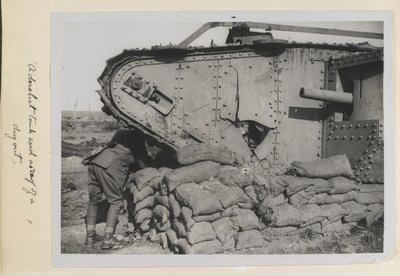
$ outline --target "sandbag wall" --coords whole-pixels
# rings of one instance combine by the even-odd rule
[[[292,235],[308,232],[318,233],[322,234],[332,232],[348,232],[357,224],[368,227],[383,216],[383,184],[360,184],[353,181],[353,175],[347,158],[344,154],[326,159],[313,162],[293,162],[291,167],[298,172],[298,176],[290,175],[284,175],[273,178],[270,185],[270,195],[261,203],[262,208],[270,210],[270,215],[265,219],[267,226],[264,230],[265,234],[273,236]]]
[[[291,175],[280,175],[268,180],[246,168],[233,167],[234,159],[231,152],[213,146],[200,144],[188,146],[177,152],[177,160],[183,166],[174,170],[167,168],[146,168],[135,173],[131,187],[133,198],[133,205],[130,211],[133,215],[134,227],[153,241],[159,242],[164,248],[169,248],[174,252],[184,254],[209,254],[227,251],[261,247],[265,245],[263,236],[274,236],[293,235],[309,232],[322,234],[332,232],[347,232],[359,223],[369,226],[383,216],[383,185],[361,184],[354,182],[349,162],[345,155],[336,156],[314,162],[292,162]]]
[[[254,185],[255,181],[254,177],[244,171],[231,166],[224,166],[218,163],[210,161],[202,161],[197,163],[179,168],[175,170],[148,168],[136,172],[133,183],[132,190],[134,205],[133,211],[135,227],[148,236],[150,240],[159,242],[165,248],[169,248],[177,253],[190,254],[210,254],[228,250],[262,247],[264,243],[260,230],[259,220],[252,208],[258,201]]]

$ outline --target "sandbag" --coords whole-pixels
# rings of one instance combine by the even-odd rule
[[[160,232],[164,232],[168,231],[171,227],[171,223],[168,219],[165,223],[163,223],[159,221],[155,223],[155,228]]]
[[[384,185],[380,184],[362,184],[361,186],[360,184],[360,188],[359,192],[361,193],[378,192],[384,192]]]
[[[349,214],[361,214],[365,212],[366,206],[359,204],[356,202],[352,200],[341,204],[342,208]]]
[[[211,224],[208,222],[201,222],[199,223],[195,223],[187,234],[187,239],[190,244],[193,245],[200,242],[204,241],[213,240],[217,237],[213,229]]]
[[[150,186],[146,186],[144,187],[139,191],[135,185],[132,189],[133,197],[133,202],[136,203],[142,201],[146,198],[154,194],[155,192]]]
[[[328,180],[333,186],[332,190],[329,191],[329,194],[344,194],[354,190],[356,190],[359,188],[358,187],[355,183],[355,182],[349,179],[344,177],[338,176],[339,177],[335,177],[331,178]]]
[[[220,164],[210,161],[204,161],[202,162],[187,166],[176,169],[166,174],[164,178],[166,184],[170,193],[174,191],[178,186],[184,183],[196,182],[197,183],[208,180],[212,177],[216,177],[219,173],[221,168]]]
[[[134,174],[134,181],[136,186],[139,191],[149,184],[149,182],[155,178],[157,178],[162,176],[159,170],[158,169],[149,167],[150,168],[145,168],[138,171]]]
[[[195,223],[195,222],[192,217],[193,215],[193,213],[191,209],[185,206],[181,208],[181,213],[180,217],[185,224],[187,230],[189,230]]]
[[[309,201],[310,204],[313,203],[320,205],[336,203],[340,204],[349,201],[354,200],[358,200],[359,195],[356,191],[352,191],[350,192],[345,194],[341,194],[329,195],[325,193],[317,194],[312,197]]]
[[[324,188],[326,187],[331,188],[332,186],[332,184],[328,181],[324,179],[320,178],[307,178],[303,177],[303,179],[305,179],[312,184],[313,187],[318,188]]]
[[[353,214],[344,216],[343,219],[344,222],[358,222],[362,220],[367,216],[363,213],[364,214]]]
[[[298,209],[300,210],[299,211],[302,215],[304,221],[305,222],[300,225],[300,227],[307,227],[305,226],[311,225],[318,222],[321,222],[326,216],[318,205],[314,204],[307,204]]]
[[[281,176],[276,176],[270,180],[270,184],[269,184],[272,198],[273,197],[277,197],[281,195],[285,190],[286,186],[287,186],[285,182],[283,182]]]
[[[325,222],[323,221],[328,221],[327,218],[323,217],[317,217],[313,218],[301,224],[300,223],[300,228],[305,228],[311,225],[317,224],[321,225],[321,223]]]
[[[191,208],[193,212],[193,215],[201,215],[212,214],[223,210],[222,206],[218,198],[214,194],[207,190],[201,188],[198,184],[194,183],[186,183],[178,186],[175,192],[176,199],[183,205]]]
[[[369,192],[367,193],[359,193],[358,198],[355,200],[360,204],[366,205],[373,204],[377,204],[375,203],[383,204],[384,202],[384,193],[382,192]]]
[[[384,206],[381,204],[370,204],[366,209],[365,216],[367,224],[368,228],[369,227],[375,222],[381,218],[384,214]]]
[[[157,232],[155,228],[153,228],[149,230],[148,234],[148,238],[151,242],[155,242],[159,241],[159,234],[158,236]]]
[[[162,224],[166,223],[169,219],[170,214],[168,209],[165,206],[161,205],[156,205],[154,209],[153,208],[153,213],[158,219]]]
[[[176,232],[171,229],[170,229],[166,231],[166,235],[168,239],[169,244],[172,245],[176,245],[178,241],[178,239],[176,233]]]
[[[232,152],[228,149],[209,144],[190,144],[177,150],[176,154],[178,162],[182,165],[190,165],[202,161],[207,161],[207,160],[216,162],[221,164],[232,165],[236,162]]]
[[[224,249],[220,242],[216,239],[213,239],[215,240],[201,242],[194,245],[192,245],[191,250],[190,249],[191,254],[214,254],[220,252]]]
[[[273,206],[278,206],[284,204],[288,202],[288,199],[282,194],[281,194],[276,197],[274,197],[270,198],[269,203],[270,201],[270,206],[275,207]]]
[[[341,207],[349,214],[343,217],[345,222],[357,222],[365,218],[365,211],[367,207],[365,205],[361,205],[357,203],[354,201],[351,201],[343,203],[342,202]]]
[[[161,245],[163,249],[167,249],[168,247],[168,240],[167,236],[165,232],[161,232],[160,234],[159,232],[159,238]]]
[[[252,205],[255,205],[259,203],[258,194],[257,196],[256,190],[254,185],[250,185],[244,188],[244,192],[251,201]],[[243,197],[242,197],[243,199],[245,198]]]
[[[172,171],[173,169],[166,167],[162,167],[158,169],[162,177],[163,177],[168,173]]]
[[[227,243],[228,242],[233,238],[234,238],[239,230],[239,226],[235,223],[234,223],[230,218],[226,217],[215,221],[211,224],[217,237],[219,241],[223,244]]]
[[[333,187],[333,185],[328,181],[323,179],[317,178],[313,179],[310,179],[310,180],[312,184],[311,186],[306,188],[305,191],[308,193],[312,193],[316,194],[321,193],[326,193],[330,191]]]
[[[154,202],[156,206],[158,204],[163,206],[169,209],[170,209],[169,198],[167,195],[160,195],[159,192],[156,192],[154,195]]]
[[[251,230],[260,228],[259,221],[258,217],[255,215],[254,211],[246,209],[239,209],[239,215],[231,218],[232,221],[237,225],[238,225],[240,230],[243,231]]]
[[[253,173],[253,182],[260,187],[261,187],[265,190],[269,190],[270,188],[270,184],[268,180],[263,176],[259,174]]]
[[[140,225],[139,228],[140,229],[142,233],[148,232],[150,229],[150,222],[151,220],[149,219],[144,220]]]
[[[196,222],[200,222],[204,221],[208,222],[212,222],[222,217],[222,213],[221,212],[217,212],[217,213],[206,215],[193,216],[193,220]]]
[[[165,178],[163,178],[160,184],[160,188],[159,191],[158,191],[160,195],[165,196],[169,194],[168,191],[168,187],[166,183],[165,182]]]
[[[225,243],[222,243],[222,250],[220,251],[231,251],[235,249],[236,241],[235,237],[233,237],[229,238]]]
[[[176,232],[179,237],[185,237],[187,236],[187,232],[185,227],[178,219],[174,219],[173,223],[172,224],[172,229]]]
[[[354,177],[349,161],[346,155],[345,154],[341,155],[337,155],[314,161],[310,162],[305,162],[293,161],[291,164],[292,168],[296,169],[299,173],[302,176],[314,178],[319,178],[328,179],[337,176],[342,176],[350,178]]]
[[[180,251],[180,253],[187,254],[191,254],[191,247],[187,240],[184,238],[180,238],[179,240],[178,238],[177,245]]]
[[[136,202],[135,208],[135,212],[137,212],[142,209],[147,208],[152,209],[154,206],[154,196],[149,196],[143,200],[137,203]]]
[[[288,188],[289,183],[294,179],[297,177],[290,175],[278,175],[280,176],[275,176],[275,177],[271,179],[271,185],[273,186],[278,185],[282,187],[283,187],[283,191],[287,186]]]
[[[291,179],[292,180],[286,188],[286,192],[288,196],[290,196],[311,186],[312,186],[312,182],[307,178],[298,177],[292,176]]]
[[[173,193],[169,194],[168,196],[170,208],[172,212],[172,214],[174,218],[178,218],[180,214],[181,210],[180,206],[175,197]]]
[[[262,237],[261,232],[257,230],[251,230],[249,231],[239,232],[237,237],[236,248],[238,250],[240,250],[252,248],[263,247],[264,245],[264,241]]]
[[[330,191],[331,184],[325,180],[319,178],[315,178],[299,177],[291,175],[282,175],[274,177],[271,181],[271,188],[273,197],[276,197],[282,193],[286,190],[286,192],[289,196],[305,189],[307,192],[316,191]]]
[[[133,203],[136,203],[137,201],[137,194],[139,194],[139,191],[134,183],[130,186],[129,192],[130,191],[132,195],[132,199]]]
[[[308,225],[304,227],[299,228],[296,230],[292,232],[287,233],[286,235],[291,236],[293,236],[309,232],[314,233],[321,233],[321,229],[322,227],[320,223],[315,223]]]
[[[265,227],[267,228],[263,229],[263,233],[267,236],[281,236],[286,235],[297,230],[299,228],[295,226],[286,226],[284,227]]]
[[[234,205],[228,208],[223,211],[222,212],[221,217],[231,217],[238,216],[239,214],[239,207],[238,205]]]
[[[349,214],[346,210],[341,207],[342,206],[336,203],[331,203],[333,204],[321,205],[320,204],[321,215],[325,217],[330,221],[334,221],[340,219],[344,216],[348,214]]]
[[[272,220],[272,224],[278,226],[278,227],[285,226],[297,226],[305,222],[300,211],[296,208],[287,203],[282,205],[276,206],[273,210]]]
[[[311,186],[307,188],[306,187],[305,192],[307,192],[309,194],[313,194],[313,195],[317,194],[326,193],[330,192],[331,188],[325,187],[317,187],[319,188]]]
[[[309,193],[308,193],[304,190],[302,190],[298,192],[289,196],[288,203],[297,208],[299,208],[308,203],[308,202],[313,196],[313,194]]]
[[[220,170],[219,174],[218,175],[218,180],[223,184],[227,186],[237,186],[241,188],[247,187],[249,185],[253,183],[253,177],[249,174],[244,172],[237,168],[233,167],[229,167],[227,166]]]
[[[244,193],[242,189],[238,187],[232,187],[226,186],[221,183],[218,181],[212,181],[210,182],[206,181],[199,184],[203,187],[203,186],[217,196],[223,208],[227,208],[235,204],[242,202],[246,202],[245,194]]]
[[[291,175],[283,175],[281,176],[273,178],[273,182],[285,188],[287,195],[292,195],[302,190],[303,190],[312,185],[312,180],[311,182],[309,178],[304,178]]]
[[[323,225],[320,233],[324,233],[337,232],[335,233],[349,232],[354,225],[355,224],[347,223],[343,224],[340,220],[338,220],[334,222],[326,225]]]
[[[245,209],[251,209],[253,208],[253,204],[249,202],[240,202],[237,204],[240,208]]]
[[[212,254],[217,253],[223,250],[223,248],[221,244],[218,240],[215,239],[210,241],[206,241],[198,243],[192,246],[188,243],[186,239],[179,239],[177,243],[177,245],[180,249],[180,253],[181,252],[185,254]]]
[[[135,223],[140,224],[147,219],[151,218],[153,213],[152,210],[146,208],[138,211],[134,216]]]
[[[149,182],[147,186],[152,188],[154,190],[156,190],[154,191],[160,190],[163,177],[161,175],[160,177],[156,177],[154,178],[150,181]]]

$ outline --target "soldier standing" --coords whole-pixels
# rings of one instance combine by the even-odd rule
[[[114,237],[114,233],[115,227],[118,221],[118,214],[124,207],[123,200],[123,196],[126,184],[130,171],[143,167],[145,161],[148,157],[146,150],[144,139],[144,135],[139,131],[127,130],[121,130],[116,133],[108,144],[95,149],[84,157],[82,163],[88,166],[89,181],[88,185],[89,197],[89,202],[87,212],[87,223],[86,228],[87,234],[86,241],[86,245],[91,246],[97,244],[102,240],[101,249],[111,249],[122,244],[119,240]],[[110,205],[107,215],[105,233],[103,238],[96,234],[95,229],[99,203],[103,200],[103,195]]]

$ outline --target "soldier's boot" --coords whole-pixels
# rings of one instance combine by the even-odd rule
[[[119,240],[113,235],[118,219],[119,212],[123,205],[117,204],[111,204],[108,211],[107,216],[105,232],[104,238],[101,247],[103,249],[112,249],[119,248],[126,244],[126,242]]]
[[[100,242],[104,241],[102,240],[104,239],[95,232],[88,232],[87,236],[86,237],[85,245],[89,247],[92,246],[100,245]]]
[[[96,203],[89,203],[87,211],[86,222],[86,239],[85,243],[87,247],[98,245],[102,241],[102,237],[96,234],[96,226],[97,218],[98,204]]]
[[[101,245],[101,249],[114,249],[123,247],[126,243],[127,242],[121,241],[116,238],[111,234],[106,234]]]

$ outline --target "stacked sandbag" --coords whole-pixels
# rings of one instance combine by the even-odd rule
[[[384,184],[361,184],[360,187],[359,194],[357,198],[357,202],[358,204],[366,206],[365,213],[364,211],[366,223],[368,227],[378,220],[383,217],[384,211]]]
[[[272,236],[285,235],[293,235],[308,232],[322,233],[337,232],[348,232],[358,223],[365,223],[368,227],[383,216],[383,185],[359,184],[354,181],[350,165],[345,154],[311,162],[302,162],[294,161],[291,167],[297,171],[299,175],[281,175],[272,179],[270,185],[270,193],[260,205],[264,211],[269,210],[269,214],[263,218],[265,233]]]
[[[210,254],[228,250],[238,250],[263,246],[264,244],[260,230],[259,222],[258,218],[252,209],[253,205],[251,200],[239,185],[224,185],[219,179],[219,172],[223,175],[227,168],[220,169],[218,173],[214,175],[212,168],[220,167],[217,163],[211,164],[207,175],[201,169],[198,174],[192,171],[189,173],[194,179],[207,178],[207,180],[197,182],[183,183],[176,185],[171,185],[169,174],[165,177],[168,187],[176,187],[169,195],[173,202],[177,203],[172,224],[178,238],[176,244],[180,253],[189,254]],[[185,170],[178,170],[171,172],[175,180],[178,173],[183,172],[188,173],[188,170],[196,164],[185,167]]]
[[[308,162],[292,161],[292,167],[298,171],[301,176],[315,178],[319,178],[328,179],[337,176],[341,176],[350,178],[354,177],[349,161],[346,155],[345,154],[341,155],[337,155],[314,161]]]
[[[146,168],[135,173],[131,190],[133,194],[133,220],[137,229],[151,240],[159,243],[165,248],[170,248],[173,252],[185,254],[211,254],[225,251],[246,249],[264,246],[262,231],[270,236],[294,235],[309,232],[323,234],[335,232],[348,232],[359,223],[365,223],[368,227],[383,216],[383,185],[360,184],[353,181],[350,165],[345,155],[332,157],[314,162],[293,162],[289,175],[280,175],[268,180],[253,173],[250,169],[234,167],[234,156],[225,149],[204,145],[190,145],[177,152],[177,159],[183,165],[173,170],[165,168]]]
[[[159,217],[156,216],[163,213],[164,209],[161,208],[163,202],[165,206],[165,199],[160,195],[160,191],[162,180],[165,174],[171,170],[167,168],[162,168],[158,169],[154,168],[146,168],[135,172],[133,179],[131,189],[133,200],[133,221],[136,228],[143,234],[148,233],[153,226],[157,224]],[[165,222],[168,216],[165,215],[161,217],[160,223]]]
[[[235,158],[232,152],[228,149],[212,145],[206,144],[191,144],[182,148],[176,152],[177,156],[177,160],[180,164],[185,166],[197,163],[203,161],[213,161],[220,164],[233,165],[235,162]]]
[[[229,250],[239,250],[264,246],[264,242],[260,230],[259,219],[252,209],[259,201],[262,187],[267,181],[261,177],[255,176],[247,169],[239,169],[231,166],[234,162],[234,157],[230,151],[207,145],[190,145],[177,152],[177,160],[185,165],[174,170],[147,168],[136,172],[133,181],[132,189],[134,205],[134,222],[142,234],[147,234],[150,240],[159,242],[165,248],[169,248],[176,253],[191,254],[211,254]]]

